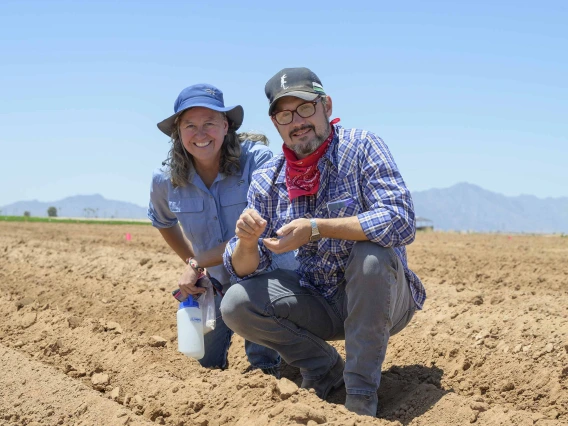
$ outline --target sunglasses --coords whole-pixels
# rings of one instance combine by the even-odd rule
[[[271,116],[277,123],[281,125],[285,125],[289,124],[293,121],[293,117],[294,113],[303,118],[308,118],[314,115],[316,111],[316,107],[321,98],[318,97],[316,100],[307,102],[301,104],[294,110],[283,110],[275,113]]]

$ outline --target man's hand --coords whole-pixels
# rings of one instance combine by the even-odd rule
[[[182,293],[184,301],[189,295],[196,295],[201,294],[206,292],[206,288],[196,287],[197,280],[199,276],[198,272],[189,265],[188,265],[182,274],[178,281],[178,285]]]
[[[255,209],[246,209],[237,220],[235,233],[239,240],[239,244],[248,248],[257,247],[259,238],[266,228],[267,223]]]
[[[279,229],[276,233],[280,238],[279,239],[273,238],[267,238],[263,239],[265,247],[274,253],[279,254],[294,250],[309,242],[311,235],[311,224],[309,219],[302,218],[300,219],[296,219]]]

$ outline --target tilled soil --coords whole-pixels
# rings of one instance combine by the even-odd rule
[[[420,233],[409,249],[410,266],[424,281],[429,296],[424,310],[417,313],[408,328],[391,339],[379,392],[380,407],[377,419],[354,415],[344,408],[345,389],[336,390],[325,402],[298,386],[301,380],[297,370],[287,365],[281,380],[248,369],[242,338],[234,335],[228,370],[208,370],[176,351],[176,303],[170,294],[184,266],[150,226],[82,225],[55,223],[0,223],[0,425],[137,425],[150,424],[214,426],[219,425],[467,425],[547,425],[568,424],[568,237]],[[334,342],[340,353],[345,355],[343,342]]]

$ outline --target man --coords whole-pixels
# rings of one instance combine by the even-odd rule
[[[220,309],[226,324],[244,338],[276,350],[288,364],[300,368],[303,388],[314,388],[320,398],[325,399],[330,391],[345,383],[347,393],[345,407],[357,414],[375,416],[377,411],[377,392],[389,337],[403,329],[411,319],[416,309],[421,309],[425,300],[425,290],[419,279],[407,266],[405,246],[413,241],[415,234],[415,219],[411,197],[387,147],[381,139],[366,130],[345,129],[332,120],[332,100],[325,92],[319,78],[307,68],[286,68],[272,77],[264,87],[270,104],[269,114],[284,143],[283,154],[268,161],[254,173],[248,194],[248,206],[237,222],[236,235],[228,244],[224,254],[224,265],[240,281],[226,293]],[[297,272],[278,270],[259,275],[269,264],[273,255],[297,249],[299,265]],[[327,341],[345,339],[346,363]]]

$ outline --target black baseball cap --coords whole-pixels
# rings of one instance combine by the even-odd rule
[[[307,68],[301,67],[297,68],[284,68],[272,77],[265,85],[265,92],[270,104],[269,109],[269,115],[272,115],[275,104],[281,98],[285,96],[292,96],[309,101],[316,99],[317,97],[326,95],[321,82],[315,73]]]

